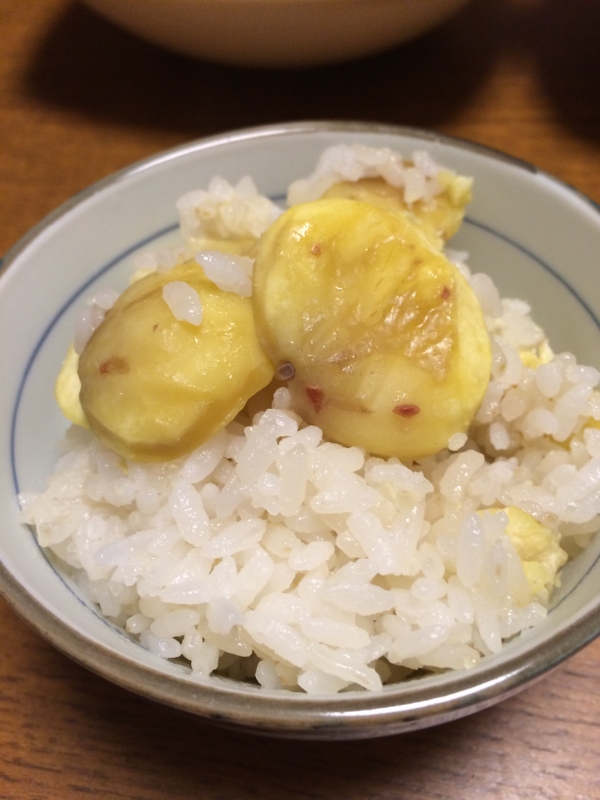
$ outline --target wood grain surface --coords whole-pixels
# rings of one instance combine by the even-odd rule
[[[6,252],[32,225],[80,189],[130,163],[186,141],[233,128],[300,119],[352,119],[416,126],[474,140],[536,164],[600,202],[600,4],[594,0],[476,0],[449,24],[414,43],[382,55],[344,65],[306,70],[262,71],[220,67],[172,55],[127,35],[72,0],[0,0],[0,253]],[[27,800],[90,798],[165,798],[333,800],[593,800],[600,797],[600,639],[540,681],[506,702],[462,720],[418,733],[355,743],[297,743],[226,732],[142,700],[90,674],[50,647],[0,602],[0,797]]]

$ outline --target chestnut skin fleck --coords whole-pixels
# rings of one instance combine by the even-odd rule
[[[404,404],[396,406],[393,410],[393,413],[405,418],[408,418],[417,415],[420,411],[419,406],[412,404]]]

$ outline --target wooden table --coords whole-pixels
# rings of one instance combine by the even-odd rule
[[[305,71],[247,71],[195,62],[158,50],[116,29],[71,0],[2,0],[0,11],[0,254],[14,244],[34,223],[80,189],[131,162],[188,140],[234,128],[297,119],[356,119],[425,127],[480,142],[537,164],[600,202],[600,4],[590,0],[477,0],[450,24],[409,46],[357,63]],[[414,734],[356,743],[295,743],[226,732],[139,699],[89,673],[55,651],[0,602],[0,798],[113,798],[238,800],[244,798],[423,800],[592,800],[600,797],[600,639],[546,678],[498,706],[465,719]]]

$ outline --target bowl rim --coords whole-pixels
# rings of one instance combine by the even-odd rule
[[[542,175],[552,182],[577,196],[595,211],[600,213],[600,205],[573,185],[541,169],[529,161],[507,153],[499,149],[460,137],[412,126],[395,125],[386,123],[337,120],[312,120],[277,123],[239,128],[191,140],[136,161],[96,181],[77,192],[46,215],[30,228],[0,259],[0,278],[8,267],[35,238],[73,208],[106,188],[126,179],[130,176],[191,153],[240,141],[299,134],[328,132],[377,134],[412,137],[427,141],[448,145],[500,161],[533,174]]]
[[[447,677],[432,685],[426,679],[387,686],[380,692],[350,692],[339,695],[314,697],[286,692],[243,691],[232,681],[213,679],[195,681],[162,672],[111,650],[57,617],[27,591],[0,560],[0,594],[20,617],[56,648],[95,673],[128,690],[168,706],[200,716],[226,726],[249,729],[255,732],[300,738],[356,738],[391,734],[425,727],[469,714],[509,696],[556,667],[600,635],[600,596],[580,613],[575,624],[561,627],[552,637],[522,652],[489,662],[483,659],[475,670],[444,673]],[[411,127],[357,122],[307,121],[276,124],[238,129],[185,143],[136,162],[98,181],[76,194],[42,219],[10,249],[0,266],[0,290],[5,272],[34,240],[75,207],[105,189],[116,186],[130,177],[190,154],[222,147],[233,143],[310,133],[373,134],[410,137],[451,146],[507,163],[531,174],[540,174],[587,203],[599,215],[600,207],[577,189],[524,161],[492,148],[459,138]]]

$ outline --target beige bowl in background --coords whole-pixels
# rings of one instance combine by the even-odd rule
[[[112,21],[147,40],[185,55],[228,64],[267,67],[287,66],[294,67],[339,62],[381,51],[416,37],[450,17],[470,0],[82,0],[89,6]]]

